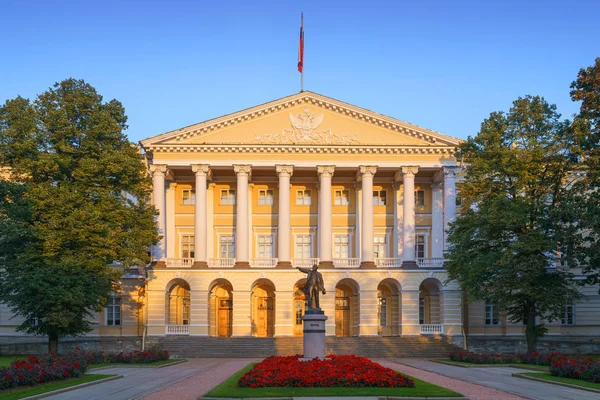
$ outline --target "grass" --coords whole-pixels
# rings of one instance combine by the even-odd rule
[[[594,383],[586,381],[561,377],[554,376],[549,373],[536,373],[530,372],[532,373],[521,373],[518,375],[524,375],[549,381],[560,383],[564,383],[572,385],[600,390],[600,383]]]
[[[182,361],[182,359],[171,359],[167,360],[163,360],[150,363],[104,363],[88,365],[88,369],[94,369],[108,367],[154,367],[176,363]]]
[[[13,361],[19,359],[23,359],[27,356],[18,356],[14,355],[16,356],[0,356],[0,367],[9,367],[12,362]]]
[[[4,391],[0,391],[0,397],[4,400],[14,400],[37,395],[69,387],[114,376],[116,375],[89,374],[79,378],[74,378],[51,382],[46,383],[34,386],[21,387]]]
[[[458,366],[471,368],[484,367],[512,367],[517,368],[528,369],[547,372],[550,368],[547,366],[521,363],[501,364],[479,364],[466,362],[462,361],[458,361],[447,359],[438,359],[432,361],[443,361],[444,363],[453,364]]]
[[[254,363],[247,366],[236,373],[224,382],[204,395],[206,397],[243,397],[247,398],[274,397],[317,396],[338,396],[342,397],[363,396],[384,396],[407,397],[462,397],[461,394],[446,389],[411,377],[415,382],[415,388],[358,388],[354,387],[332,388],[285,388],[281,387],[265,388],[237,388],[237,382],[240,377],[253,367]]]

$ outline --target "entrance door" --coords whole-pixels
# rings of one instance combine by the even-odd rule
[[[273,297],[259,297],[258,300],[257,314],[256,329],[256,335],[259,337],[269,337],[273,336],[272,327],[271,321],[273,321]]]
[[[218,313],[218,337],[227,337],[231,336],[232,305],[232,300],[224,298],[219,298],[218,301],[219,306]]]
[[[336,332],[336,336],[351,336],[350,327],[350,305],[348,297],[336,297],[335,314]]]
[[[296,298],[294,301],[294,336],[303,336],[303,324],[302,317],[305,311],[305,299],[300,299]]]

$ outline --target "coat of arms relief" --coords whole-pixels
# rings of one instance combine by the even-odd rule
[[[296,115],[289,113],[291,129],[282,129],[281,133],[273,134],[265,134],[261,135],[256,132],[253,142],[260,144],[312,144],[317,145],[321,144],[342,145],[356,145],[360,144],[355,135],[341,134],[334,134],[331,129],[321,130],[318,129],[322,123],[324,118],[324,114],[316,115],[312,113],[306,108],[300,113]]]

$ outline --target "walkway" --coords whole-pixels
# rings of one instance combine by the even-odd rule
[[[512,398],[517,399],[519,395],[526,398],[544,400],[597,400],[600,396],[596,393],[513,377],[510,375],[520,372],[536,372],[515,368],[507,367],[465,368],[437,363],[423,359],[402,358],[404,359],[386,359],[374,360],[386,366],[416,377],[451,389],[455,389],[443,383],[440,379],[444,378],[463,381],[462,385],[468,386],[466,382],[487,387],[514,394]],[[474,399],[509,399],[508,395],[501,397],[477,397],[469,395],[466,390],[459,390],[457,386],[456,390]]]

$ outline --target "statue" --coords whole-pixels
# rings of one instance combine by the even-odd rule
[[[321,273],[317,271],[319,265],[314,264],[312,268],[313,269],[297,267],[298,270],[302,272],[307,274],[307,281],[305,287],[305,292],[307,296],[308,306],[309,308],[313,308],[313,298],[315,301],[315,308],[320,308],[319,303],[319,292],[321,292],[324,296],[326,293],[323,280]]]

